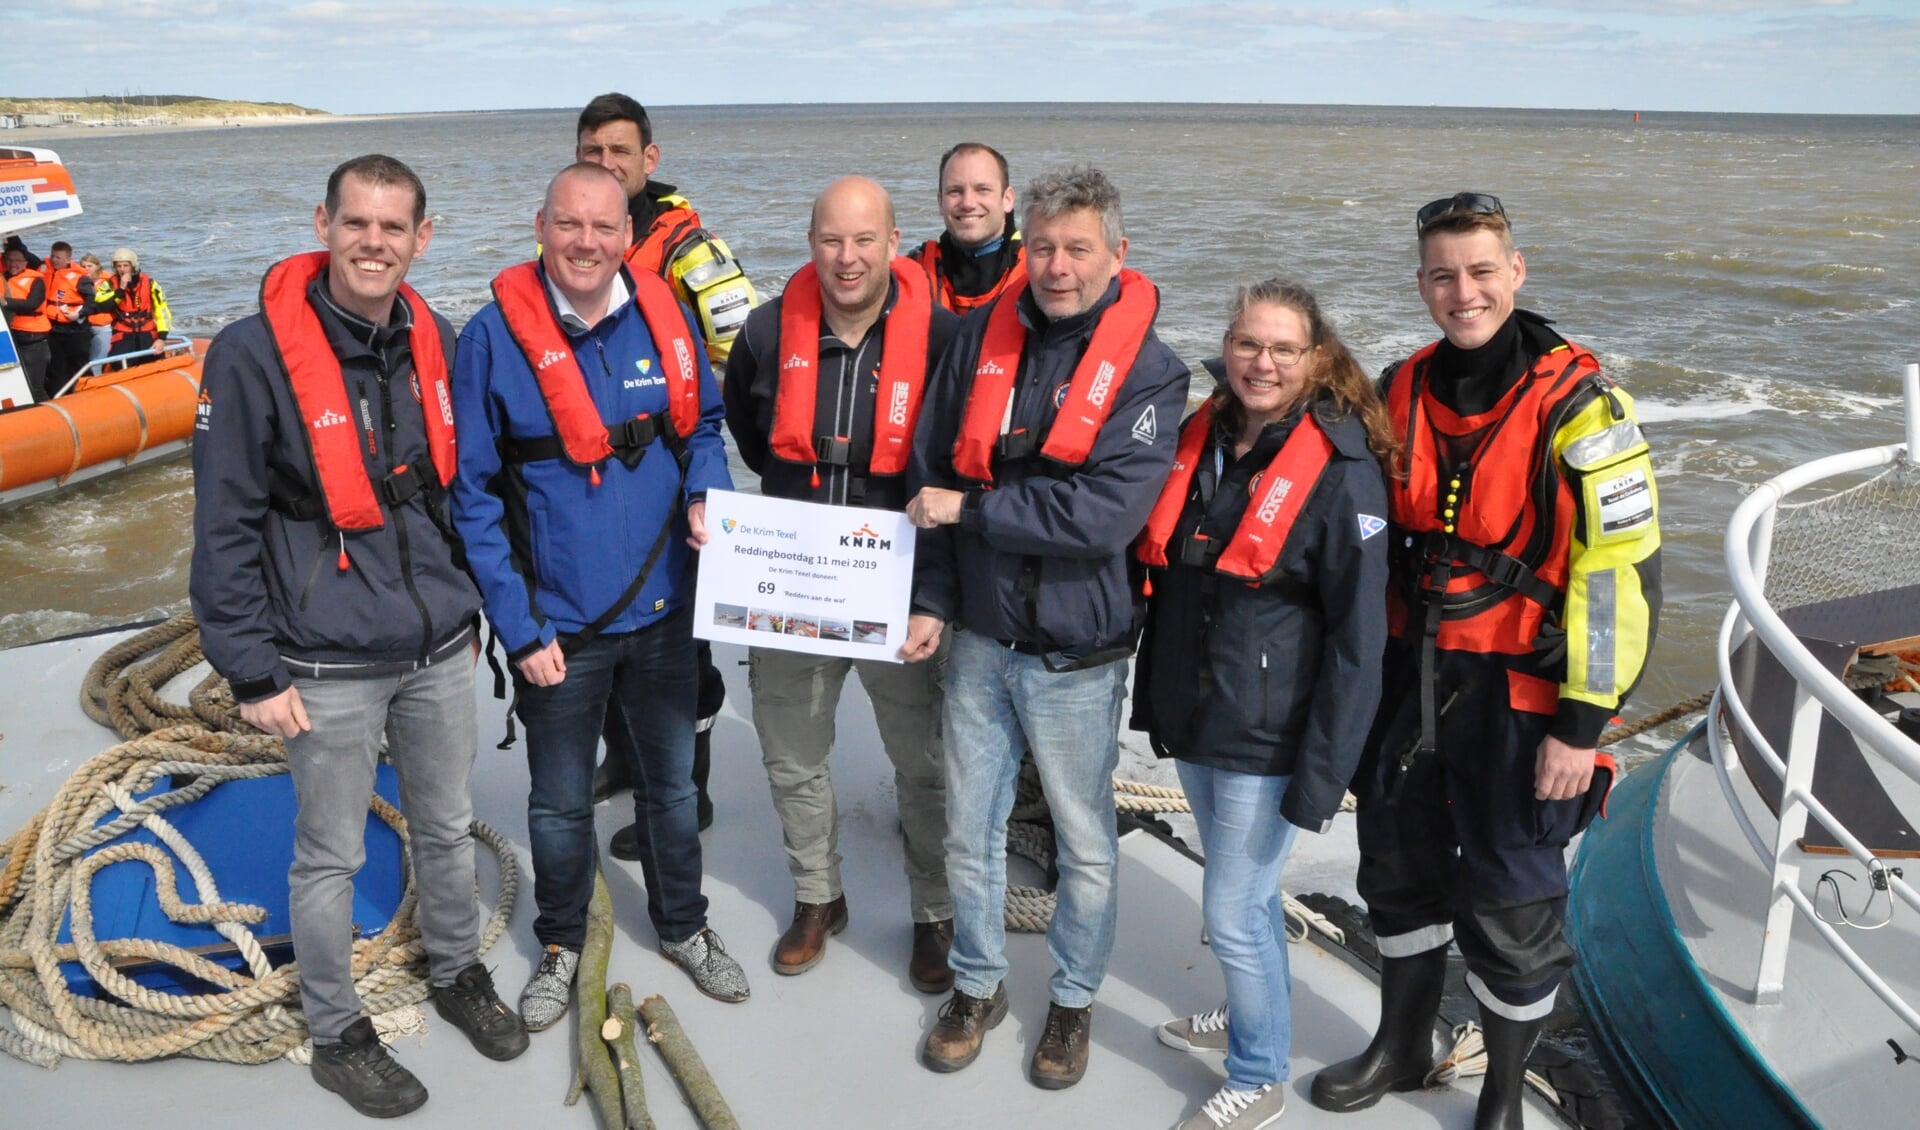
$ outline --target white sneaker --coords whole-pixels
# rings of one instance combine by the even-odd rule
[[[1285,1092],[1282,1086],[1269,1084],[1252,1091],[1243,1091],[1224,1086],[1192,1115],[1175,1126],[1173,1130],[1262,1130],[1279,1121],[1285,1109]]]
[[[1164,1023],[1156,1029],[1157,1038],[1164,1046],[1194,1054],[1225,1054],[1228,1049],[1228,1006],[1223,1004],[1215,1009],[1188,1017],[1177,1018]]]
[[[549,944],[544,950],[538,967],[523,989],[519,999],[519,1011],[525,1027],[530,1031],[543,1031],[559,1021],[568,1008],[571,990],[580,959],[580,952]]]

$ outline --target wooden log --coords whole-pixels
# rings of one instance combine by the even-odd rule
[[[576,1036],[578,1064],[568,1102],[576,1101],[582,1089],[591,1092],[605,1130],[620,1130],[625,1125],[619,1076],[607,1046],[599,1034],[607,1016],[607,968],[612,944],[613,920],[610,896],[603,877],[597,869],[592,896],[587,913],[586,937],[575,981]]]
[[[652,995],[639,1004],[639,1012],[648,1024],[648,1038],[658,1049],[707,1130],[739,1130],[739,1124],[718,1089],[707,1068],[669,1005],[662,996]]]
[[[607,991],[607,1018],[601,1029],[601,1034],[610,1051],[619,1080],[622,1100],[623,1116],[627,1130],[653,1130],[654,1126],[646,1107],[644,1082],[635,1042],[638,1027],[635,1008],[630,989],[625,983],[610,985]]]

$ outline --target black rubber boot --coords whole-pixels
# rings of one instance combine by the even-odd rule
[[[1524,1125],[1522,1108],[1527,1060],[1545,1024],[1545,1017],[1528,1021],[1515,1021],[1498,1015],[1482,1005],[1481,1022],[1488,1067],[1482,1086],[1474,1124],[1475,1130],[1522,1130]]]
[[[1315,1106],[1334,1112],[1356,1111],[1376,1104],[1387,1092],[1419,1090],[1433,1065],[1433,1031],[1446,971],[1447,947],[1443,946],[1410,957],[1382,959],[1382,1000],[1380,1026],[1367,1048],[1358,1056],[1322,1069],[1312,1080],[1309,1097]]]

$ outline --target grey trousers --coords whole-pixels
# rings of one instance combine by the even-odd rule
[[[944,642],[937,655],[921,663],[905,664],[826,657],[765,648],[750,648],[749,674],[753,716],[799,902],[823,904],[843,895],[837,832],[837,807],[827,760],[835,740],[835,715],[848,670],[856,670],[871,702],[883,746],[893,764],[899,815],[905,839],[905,870],[909,882],[911,918],[918,923],[950,919],[954,913],[945,875],[945,780],[942,738],[942,687],[947,648]]]
[[[398,675],[363,679],[293,680],[313,728],[286,743],[298,803],[294,861],[289,872],[290,912],[303,1006],[315,1043],[333,1043],[364,1012],[351,975],[353,879],[365,860],[364,840],[379,748],[384,734],[399,780],[401,807],[407,819],[421,933],[434,986],[444,985],[477,960],[480,917],[476,896],[470,776],[477,746],[472,653],[464,648],[431,667]]]

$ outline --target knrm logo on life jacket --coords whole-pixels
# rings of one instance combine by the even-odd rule
[[[907,409],[910,390],[909,382],[897,381],[892,384],[889,404],[888,417],[890,424],[897,427],[904,427],[907,423]]]
[[[1115,368],[1111,362],[1103,360],[1097,370],[1088,394],[1088,402],[1096,408],[1104,408],[1106,399],[1116,374]]]
[[[982,362],[977,369],[977,375],[999,375],[1005,373],[1004,369],[991,359],[988,359]]]
[[[842,534],[839,538],[839,546],[880,550],[889,550],[893,547],[891,539],[881,538],[866,522],[860,528],[848,534]]]
[[[781,365],[782,370],[801,369],[808,368],[811,364],[805,359],[797,353],[789,356]]]
[[[349,418],[329,408],[318,418],[313,421],[313,426],[316,430],[328,427],[350,423]]]
[[[1257,512],[1258,519],[1263,523],[1269,524],[1273,522],[1281,506],[1290,492],[1293,485],[1290,479],[1283,476],[1277,476],[1269,489]]]
[[[552,365],[567,359],[568,353],[562,351],[546,350],[536,366],[536,372],[542,372]]]

